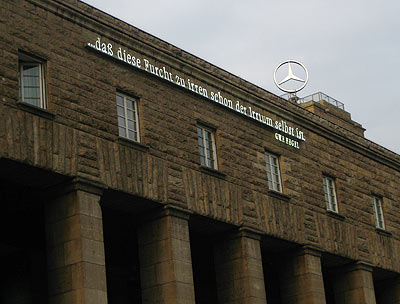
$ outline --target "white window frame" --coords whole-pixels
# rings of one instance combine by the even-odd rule
[[[44,61],[35,58],[25,54],[19,54],[18,78],[19,86],[19,94],[20,100],[26,103],[43,109],[47,109],[46,97],[46,93],[45,70],[45,65]],[[34,66],[38,67],[39,75],[38,74],[39,82],[39,105],[33,103],[27,100],[25,95],[24,72],[24,66]]]
[[[215,130],[211,128],[207,127],[203,125],[197,125],[197,130],[198,146],[200,157],[200,161],[201,165],[212,169],[217,170],[218,168],[217,156],[215,136]],[[207,140],[207,135],[209,135],[209,140]]]
[[[137,99],[121,93],[117,92],[116,97],[117,112],[118,122],[118,132],[120,137],[126,138],[135,142],[140,143],[141,139],[140,138],[140,128],[139,123],[138,104]],[[132,101],[132,108],[128,108],[127,101]],[[133,112],[133,119],[129,118],[128,113],[129,111]],[[118,103],[118,97],[122,98],[122,105]],[[132,123],[134,128],[131,128],[129,125],[130,121]],[[120,113],[119,109],[123,109]],[[121,124],[121,119],[123,121]],[[131,134],[132,131],[133,137]]]
[[[383,200],[381,197],[374,195],[372,196],[372,200],[374,215],[376,228],[384,230],[385,229],[385,225],[383,209]]]
[[[337,195],[336,192],[335,180],[332,178],[325,175],[324,174],[323,179],[324,194],[326,205],[327,210],[336,213],[338,213]]]
[[[280,167],[279,156],[273,153],[266,151],[265,153],[266,161],[267,175],[268,185],[269,189],[278,192],[282,193],[283,192],[282,187],[281,172]]]

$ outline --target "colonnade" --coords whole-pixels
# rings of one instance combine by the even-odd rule
[[[48,273],[50,303],[107,303],[107,287],[103,232],[102,211],[100,204],[102,190],[96,187],[75,183],[45,206],[46,222]],[[192,265],[189,226],[190,214],[176,207],[164,206],[144,218],[137,231],[142,296],[142,303],[183,303],[188,304],[195,303],[195,292]],[[241,228],[226,234],[224,238],[214,244],[214,260],[218,303],[223,304],[233,303],[260,304],[268,302],[265,285],[261,245],[262,235],[251,229]],[[323,273],[321,263],[321,252],[313,248],[300,247],[285,255],[285,262],[280,265],[279,282],[282,304],[319,304],[326,303]],[[339,267],[330,281],[335,303],[361,303],[372,304],[377,303],[374,292],[373,269],[370,265],[355,261],[344,266]],[[400,303],[400,280],[392,282],[384,296],[379,299],[379,303]]]

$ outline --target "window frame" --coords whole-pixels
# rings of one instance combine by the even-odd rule
[[[273,153],[269,151],[265,151],[265,155],[267,174],[267,178],[269,190],[278,192],[283,194],[282,176],[280,164],[280,156],[277,154]],[[275,164],[271,163],[275,160]],[[273,169],[276,169],[275,174]]]
[[[216,131],[215,129],[202,124],[197,124],[197,144],[200,157],[200,165],[213,170],[218,170],[217,150],[216,141]],[[207,146],[207,141],[205,134],[205,132],[209,132],[211,140],[207,140],[210,144],[211,145]],[[202,145],[200,145],[200,140],[199,131],[201,131],[202,139]],[[207,148],[210,152],[210,157],[207,156]]]
[[[19,53],[18,58],[18,77],[19,95],[19,99],[23,102],[32,106],[37,107],[43,109],[47,109],[46,79],[46,66],[45,61],[34,57],[24,53]],[[39,80],[38,94],[39,96],[39,105],[33,103],[26,100],[25,93],[24,67],[28,67],[26,66],[38,67],[38,74],[37,76]]]
[[[138,99],[136,98],[120,92],[116,92],[117,119],[118,133],[119,137],[138,143],[141,143],[139,113]],[[130,119],[128,116],[128,111],[132,111],[134,114],[133,116],[134,120]],[[129,128],[129,121],[132,121],[134,126],[136,130]],[[118,97],[122,97],[123,104],[122,106],[118,104]],[[127,100],[132,101],[132,108],[128,108],[127,104]],[[123,116],[119,114],[118,108],[123,108]],[[136,134],[136,138],[132,138],[129,131],[133,132],[133,134]],[[124,124],[120,126],[120,118],[124,119]],[[125,135],[121,134],[121,128],[125,131]]]
[[[383,204],[383,199],[381,196],[373,195],[372,196],[372,200],[374,216],[375,224],[376,228],[384,230],[386,229],[385,221],[384,217]]]
[[[333,212],[338,214],[339,213],[336,187],[336,182],[334,178],[326,175],[323,175],[323,182],[324,198],[326,205],[327,212],[328,211]],[[330,190],[332,191],[327,191]]]

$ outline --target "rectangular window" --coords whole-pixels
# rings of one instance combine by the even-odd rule
[[[119,136],[129,139],[133,141],[140,142],[138,117],[137,100],[135,99],[119,93],[118,92],[116,96],[117,110],[118,120]]]
[[[266,153],[267,176],[269,188],[271,190],[273,190],[278,192],[282,192],[281,179],[280,169],[279,162],[279,158],[277,155],[267,152]]]
[[[201,165],[214,169],[217,169],[216,147],[215,142],[215,131],[209,128],[202,126],[197,126],[198,144],[199,151],[200,155],[200,161]]]
[[[20,100],[24,102],[40,108],[46,109],[46,99],[45,76],[45,67],[44,62],[40,60],[25,54],[20,53],[19,56],[18,79],[19,85],[19,96]]]
[[[337,199],[336,196],[335,183],[334,179],[331,178],[326,176],[323,176],[323,181],[324,191],[326,206],[327,210],[333,212],[338,213]]]
[[[382,202],[382,198],[377,196],[373,196],[372,198],[374,214],[376,227],[380,229],[385,229],[384,217],[383,212]]]

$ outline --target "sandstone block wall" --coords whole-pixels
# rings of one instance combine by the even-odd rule
[[[400,224],[400,157],[333,123],[293,104],[285,102],[277,97],[208,63],[78,1],[2,0],[0,6],[0,157],[52,171],[68,177],[80,177],[102,184],[106,188],[127,193],[163,204],[168,203],[207,217],[234,225],[255,228],[267,235],[302,244],[311,245],[327,252],[387,269],[400,272],[399,232]],[[275,139],[276,130],[175,84],[147,72],[122,63],[87,47],[87,43],[94,43],[99,38],[114,45],[115,50],[120,46],[160,66],[167,66],[172,73],[181,75],[214,91],[244,104],[276,121],[283,120],[302,129],[306,139],[297,150]],[[40,111],[20,103],[18,96],[18,51],[23,51],[42,58],[46,62],[47,111]],[[117,90],[138,99],[142,145],[131,144],[119,139],[115,98]],[[200,121],[215,128],[218,159],[218,172],[211,172],[201,167],[197,145],[196,126]],[[272,193],[268,188],[265,160],[266,149],[280,155],[283,189],[283,195]],[[326,212],[322,181],[323,173],[336,178],[339,218]],[[371,194],[382,196],[387,231],[383,233],[375,230]]]

